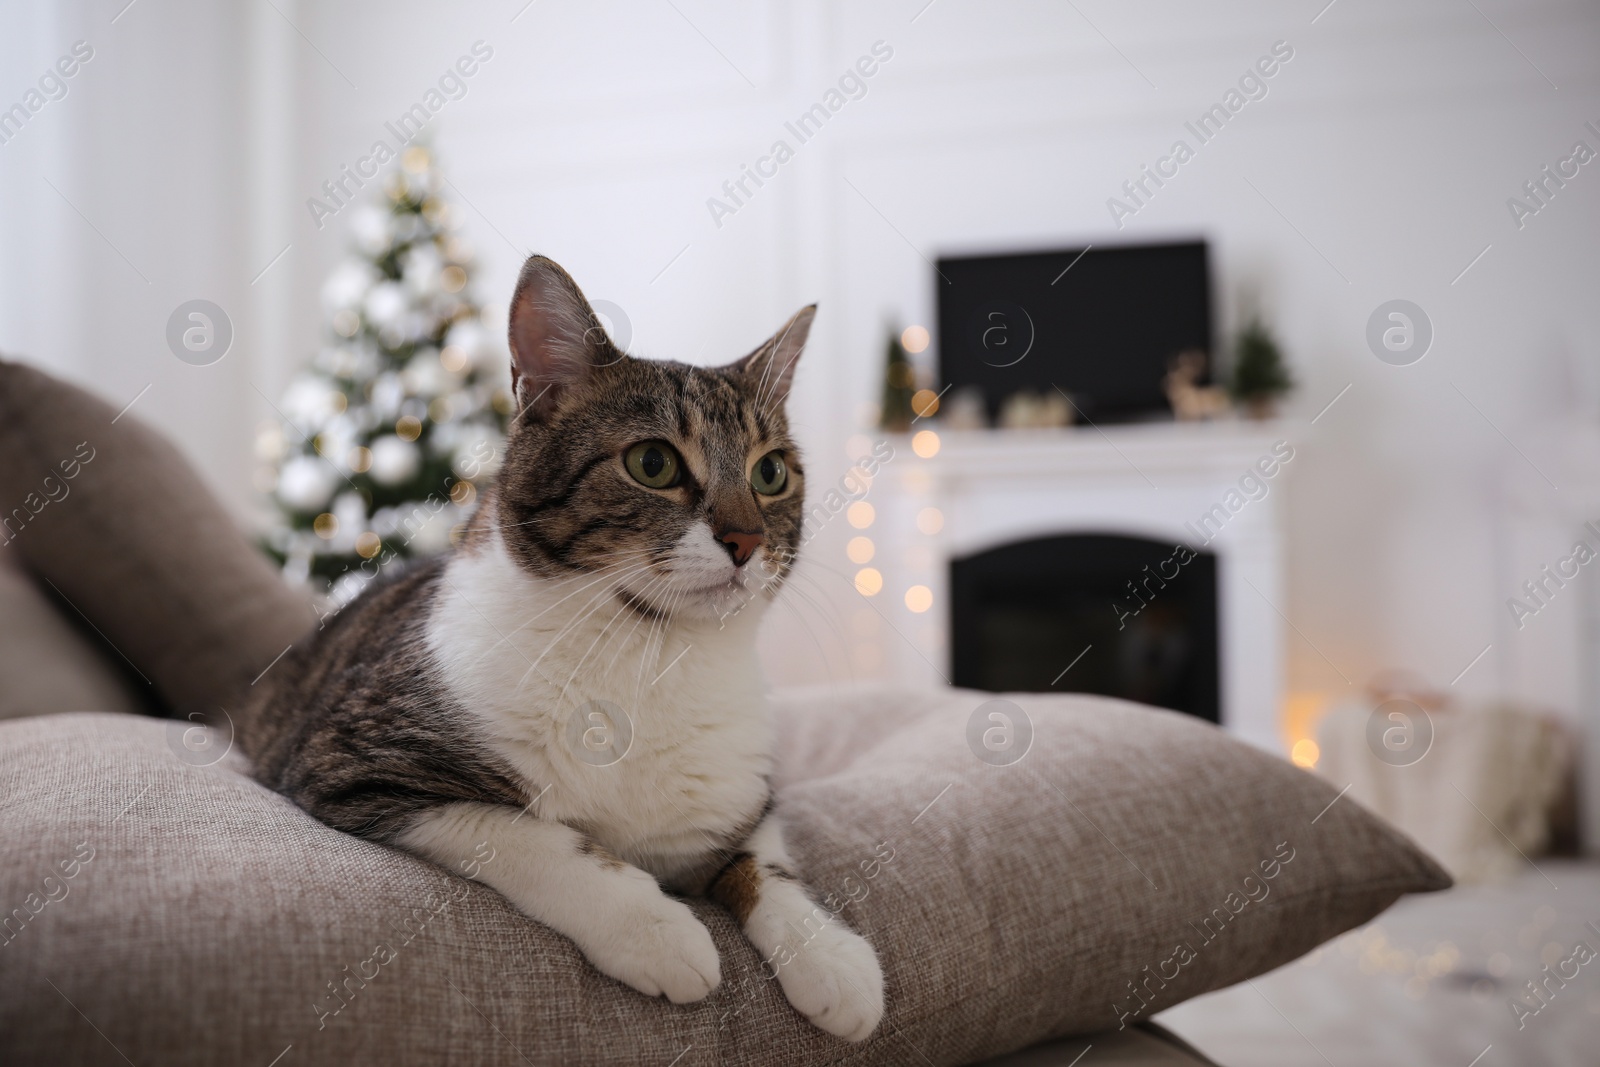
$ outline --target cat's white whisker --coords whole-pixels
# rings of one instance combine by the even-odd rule
[[[837,679],[838,673],[833,668],[833,664],[824,649],[823,645],[809,621],[796,605],[786,598],[779,597],[776,602],[782,607],[791,612],[811,641],[817,652],[819,660],[827,669],[827,677],[823,680],[831,682]],[[807,597],[796,587],[791,587],[789,591],[796,597],[811,606],[820,613],[823,613],[821,608]]]
[[[624,560],[593,573],[585,573],[579,577],[591,579],[583,585],[551,604],[528,616],[510,631],[510,635],[514,635],[539,618],[558,607],[572,597],[576,596],[598,583],[615,576],[630,565],[630,560]],[[541,579],[552,583],[552,589],[578,580],[574,578],[558,580]]]
[[[640,650],[640,662],[636,677],[632,701],[636,706],[643,690],[643,679],[652,644],[664,639],[665,627],[670,616],[664,613],[657,613],[651,624]]]
[[[528,678],[542,661],[597,610],[599,606],[609,599],[633,573],[622,574],[597,593],[579,609],[577,614],[570,620],[547,642],[546,646],[532,663],[517,684],[519,690],[525,687]]]
[[[624,562],[615,565],[603,571],[597,576],[586,574],[584,576],[592,579],[583,586],[537,612],[530,615],[510,630],[499,635],[501,641],[508,642],[529,625],[539,618],[558,607],[567,600],[613,575],[628,565]],[[496,645],[489,645],[480,656],[479,660],[493,651]],[[557,580],[554,585],[567,585],[570,580]]]
[[[554,634],[549,637],[528,671],[517,683],[517,688],[521,690],[528,680],[528,674],[566,638],[572,633],[601,605],[633,575],[635,571],[622,571],[622,574],[612,574],[585,585],[584,590],[605,581],[605,586],[574,610],[574,614],[561,625]],[[563,601],[574,597],[571,592]]]
[[[677,606],[683,598],[683,593],[671,594],[668,604],[660,615],[660,627],[653,627],[653,634],[657,639],[653,657],[655,666],[659,667],[669,625]],[[648,645],[642,650],[640,666],[635,687],[635,705],[639,702],[644,687],[643,682],[647,664],[652,656]]]
[[[611,618],[599,632],[584,653],[578,660],[562,689],[563,696],[567,692],[579,672],[596,646],[604,640],[612,625],[625,614],[638,614],[626,605],[619,603]]]
[[[635,618],[632,627],[626,636],[617,642],[617,648],[607,664],[607,671],[615,665],[617,659],[633,639],[639,628],[646,620],[654,621],[660,618],[660,614],[654,611],[648,612],[634,611]],[[657,575],[643,588],[639,594],[641,598],[652,591],[653,587],[664,581],[664,576]]]

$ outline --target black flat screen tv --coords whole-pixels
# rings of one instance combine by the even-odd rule
[[[991,423],[1007,397],[1022,390],[1067,392],[1083,416],[1096,422],[1136,421],[1170,416],[1162,382],[1172,360],[1181,351],[1205,352],[1208,382],[1212,346],[1207,247],[1204,241],[1130,246],[1103,246],[1034,253],[940,258],[934,282],[938,292],[937,351],[941,386],[980,388]]]

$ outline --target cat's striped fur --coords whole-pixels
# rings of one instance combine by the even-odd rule
[[[274,667],[240,731],[259,778],[332,826],[402,847],[453,868],[465,862],[525,913],[571,937],[600,970],[646,993],[685,1003],[708,995],[720,982],[720,965],[708,932],[674,893],[707,894],[727,905],[776,974],[791,1004],[822,1028],[853,1041],[868,1037],[883,1014],[882,976],[872,947],[835,918],[817,932],[818,908],[793,873],[769,790],[773,743],[754,646],[756,621],[792,566],[800,537],[804,475],[783,408],[814,310],[808,307],[746,358],[717,369],[635,359],[615,349],[572,279],[551,261],[533,256],[524,267],[513,301],[510,332],[519,413],[510,430],[502,467],[455,553],[378,584]],[[676,456],[680,481],[651,489],[667,461]]]

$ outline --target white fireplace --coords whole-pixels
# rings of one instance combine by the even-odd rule
[[[893,439],[896,455],[875,477],[869,497],[876,511],[870,534],[883,587],[873,601],[900,636],[890,647],[890,673],[902,681],[937,684],[950,679],[950,563],[999,546],[1067,534],[1123,534],[1215,553],[1220,723],[1231,732],[1263,748],[1280,752],[1279,711],[1282,692],[1285,631],[1281,502],[1293,465],[1292,442],[1281,424],[1223,422],[1199,424],[1147,424],[1053,430],[947,431],[931,426],[938,450],[928,457],[935,440],[913,434]],[[1066,669],[1082,648],[1059,648],[1060,667]],[[1053,690],[1075,689],[1068,670]],[[1120,610],[1107,599],[1107,614]]]

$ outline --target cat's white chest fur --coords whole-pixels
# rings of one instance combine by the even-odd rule
[[[621,605],[609,574],[554,581],[533,577],[514,562],[498,537],[474,553],[457,555],[447,564],[428,626],[428,639],[443,680],[456,700],[476,718],[491,748],[523,776],[537,800],[531,814],[576,825],[623,858],[665,878],[687,869],[759,813],[767,798],[773,741],[754,644],[757,606],[718,621],[650,620]]]

